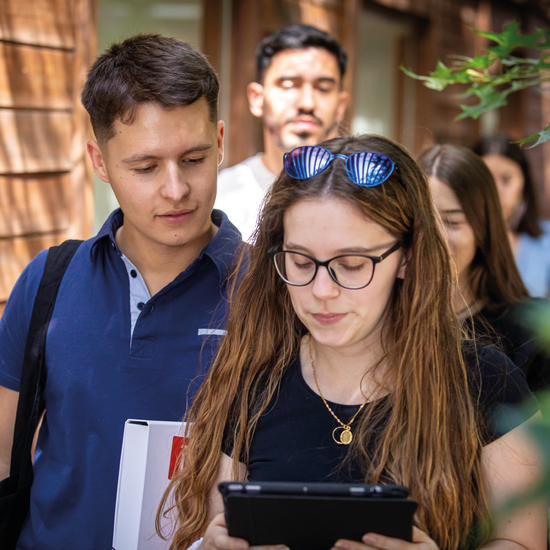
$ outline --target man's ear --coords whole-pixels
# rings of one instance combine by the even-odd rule
[[[405,253],[402,258],[401,264],[397,275],[397,278],[404,279],[405,277],[407,267],[412,257],[412,252],[409,248]]]
[[[336,119],[338,123],[342,121],[344,117],[346,109],[348,105],[349,101],[349,93],[346,91],[340,91],[338,97],[338,104],[336,114]]]
[[[248,83],[247,90],[247,95],[249,104],[249,108],[252,114],[256,117],[261,118],[263,115],[264,89],[263,85],[256,82]]]
[[[95,140],[90,139],[87,143],[87,150],[89,155],[95,172],[99,179],[106,183],[110,183],[108,174],[106,169],[104,157],[102,152],[98,144]]]
[[[217,123],[217,138],[218,160],[218,168],[223,161],[224,157],[224,139],[223,141],[224,136],[225,126],[223,121],[219,120]]]

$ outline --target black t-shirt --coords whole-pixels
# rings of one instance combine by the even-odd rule
[[[248,464],[248,481],[365,482],[359,466],[352,462],[340,468],[350,447],[334,443],[332,433],[339,425],[325,406],[320,396],[309,387],[302,376],[299,357],[295,357],[282,377],[279,390],[259,420],[252,439]],[[474,354],[465,352],[465,356],[471,372],[471,390],[482,417],[489,428],[487,443],[517,426],[517,419],[512,415],[507,415],[501,409],[498,415],[498,430],[493,427],[495,414],[502,404],[517,404],[531,397],[524,375],[496,346],[486,346],[478,351],[478,365]],[[329,402],[330,407],[343,422],[347,422],[357,411],[360,406],[348,406]],[[233,445],[232,435],[227,429],[222,450],[231,457]],[[368,403],[359,416],[365,413],[367,408],[379,406],[385,398]]]
[[[493,343],[499,346],[510,359],[525,372],[526,380],[532,392],[548,389],[550,385],[550,355],[539,345],[527,320],[529,315],[529,308],[539,307],[549,301],[543,299],[529,298],[519,303],[495,310],[486,307],[473,317],[476,337],[484,339],[488,343]]]

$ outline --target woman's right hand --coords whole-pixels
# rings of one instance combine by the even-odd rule
[[[257,546],[250,547],[246,540],[229,536],[225,520],[224,514],[222,513],[215,516],[210,523],[206,531],[201,544],[198,550],[289,550],[285,545]]]

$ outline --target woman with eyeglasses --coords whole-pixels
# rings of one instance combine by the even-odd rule
[[[171,549],[247,549],[248,542],[228,536],[216,483],[223,480],[393,483],[407,486],[418,504],[412,543],[367,532],[361,541],[334,540],[334,548],[354,550],[384,549],[425,550],[477,547],[536,550],[546,548],[546,511],[543,505],[530,504],[484,531],[489,512],[511,494],[532,485],[539,475],[534,451],[525,434],[525,424],[494,430],[491,413],[501,403],[517,403],[530,395],[523,376],[497,349],[461,345],[459,324],[452,308],[452,276],[447,248],[436,221],[427,181],[418,165],[402,147],[380,136],[336,138],[321,145],[300,147],[285,156],[285,170],[274,183],[260,217],[255,246],[250,249],[248,268],[232,301],[228,329],[216,359],[186,418],[192,425],[181,471],[171,480],[159,513],[177,514],[178,519]]]
[[[450,248],[457,279],[453,302],[459,317],[476,337],[499,344],[510,359],[524,371],[528,384],[533,392],[547,389],[550,383],[550,357],[538,344],[528,323],[530,307],[536,306],[542,301],[529,298],[514,259],[509,240],[496,186],[492,174],[481,158],[466,148],[450,145],[435,145],[421,155],[419,161],[429,179],[435,206],[439,214],[443,230]]]

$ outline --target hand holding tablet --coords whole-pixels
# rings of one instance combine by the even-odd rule
[[[274,482],[250,483],[223,482],[218,486],[224,500],[226,522],[229,535],[247,540],[250,545],[286,545],[292,550],[329,550],[339,538],[359,541],[369,532],[412,541],[413,516],[417,506],[416,502],[408,498],[408,488],[395,485],[381,485],[318,483],[296,483]]]

